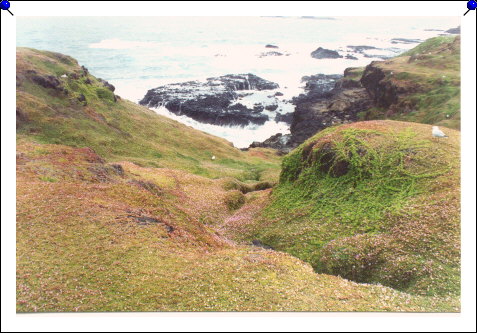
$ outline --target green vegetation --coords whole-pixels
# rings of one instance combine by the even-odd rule
[[[358,282],[379,283],[412,293],[431,295],[459,294],[460,290],[459,233],[459,133],[448,129],[449,141],[432,141],[431,127],[425,125],[387,121],[373,121],[328,128],[302,144],[285,158],[279,184],[273,191],[271,201],[258,219],[251,221],[246,229],[234,235],[239,240],[258,239],[276,249],[285,251],[312,264],[317,272],[338,275]]]
[[[91,75],[84,72],[73,58],[56,53],[20,48],[17,51],[17,113],[21,113],[23,121],[17,124],[17,131],[19,138],[27,136],[41,143],[50,143],[63,144],[76,147],[89,147],[109,161],[119,161],[128,160],[143,166],[177,168],[212,178],[230,176],[243,180],[276,180],[280,169],[279,164],[280,158],[268,149],[253,149],[248,152],[242,152],[234,147],[227,141],[194,129],[157,114],[150,110],[128,101],[117,98],[102,82]],[[31,79],[35,76],[46,77],[50,75],[60,80],[60,86],[56,89],[43,87]],[[211,160],[211,156],[216,156],[216,160]],[[60,76],[67,74],[66,79]]]
[[[364,71],[364,67],[357,67],[353,68],[348,68],[345,73],[345,77],[348,79],[356,81],[359,81],[361,78]]]
[[[226,141],[190,128],[116,96],[104,81],[91,76],[73,58],[56,53],[19,48],[17,52],[17,261],[17,312],[119,311],[460,311],[459,132],[445,128],[448,139],[432,140],[429,125],[391,121],[369,121],[328,128],[310,139],[283,159],[283,168],[280,175],[280,159],[272,149],[253,149],[243,153]],[[413,96],[413,103],[429,109],[444,105],[456,112],[450,122],[458,118],[458,112],[449,100],[439,99],[441,95],[458,94],[456,77],[438,78],[430,75],[424,82],[437,91]],[[407,70],[397,74],[400,80],[414,80],[415,71]],[[279,251],[260,248],[260,242]],[[415,121],[421,121],[421,114],[415,114]],[[363,69],[356,69],[355,80]],[[429,121],[440,121],[427,114]]]
[[[360,118],[364,120],[383,119],[389,119],[439,125],[456,129],[460,129],[460,36],[444,36],[429,39],[399,56],[386,61],[373,63],[375,67],[379,68],[386,74],[380,85],[390,87],[400,94],[398,102],[389,108],[373,109],[361,114]]]
[[[17,312],[109,311],[459,311],[459,298],[413,296],[379,285],[357,284],[335,276],[315,273],[311,266],[287,254],[244,245],[234,245],[215,230],[226,220],[233,219],[225,203],[229,191],[223,189],[223,180],[214,180],[172,169],[144,168],[129,162],[109,164],[88,148],[74,148],[61,145],[41,144],[20,140],[17,149]],[[247,199],[253,206],[267,191],[248,192]],[[55,176],[58,181],[53,183],[38,180],[45,175]],[[240,214],[251,206],[247,203],[235,213]],[[244,195],[236,190],[230,190],[240,195]]]

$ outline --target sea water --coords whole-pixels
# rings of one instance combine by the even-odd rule
[[[251,73],[279,84],[279,91],[285,95],[279,98],[287,112],[293,111],[293,105],[284,102],[303,92],[302,76],[321,73],[326,74],[342,74],[346,67],[364,66],[374,60],[380,60],[378,56],[394,56],[417,45],[417,43],[392,43],[392,38],[419,39],[423,40],[442,34],[444,30],[459,26],[459,17],[247,17],[17,17],[17,45],[59,52],[72,56],[89,69],[90,73],[108,81],[116,87],[116,94],[137,103],[148,90],[164,84],[197,80],[229,74]],[[245,147],[254,141],[262,141],[279,132],[285,134],[289,132],[289,125],[271,120],[262,125],[252,125],[245,127],[216,126],[197,122],[188,117],[175,115],[162,107],[154,111],[198,129],[227,139],[239,147]],[[380,49],[366,51],[371,58],[355,53],[359,60],[341,59],[315,59],[310,56],[311,52],[319,47],[336,50],[342,54],[349,53],[348,45],[362,45],[373,46]],[[269,51],[281,52],[282,56],[264,56]],[[254,102],[260,102],[261,94],[257,92],[252,98]],[[266,44],[277,45],[278,49],[265,48]]]

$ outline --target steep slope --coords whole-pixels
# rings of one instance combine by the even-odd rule
[[[456,129],[460,129],[460,36],[443,36],[429,39],[411,50],[391,60],[374,62],[366,67],[360,81],[375,102],[374,108],[362,114],[362,119],[392,119],[439,125]]]
[[[168,118],[157,115],[152,111],[116,96],[112,85],[91,75],[86,68],[80,67],[75,59],[61,54],[24,48],[17,48],[17,132],[20,136],[27,136],[43,143],[58,143],[78,147],[89,147],[109,161],[128,160],[144,166],[179,168],[194,173],[210,177],[231,176],[244,180],[257,180],[261,177],[272,179],[279,174],[278,158],[273,152],[262,149],[243,153],[227,141],[181,124]],[[211,160],[211,156],[216,156],[215,160]]]
[[[369,121],[331,127],[315,135],[285,157],[279,185],[275,188],[265,209],[257,218],[247,216],[246,211],[238,212],[236,217],[227,221],[228,235],[238,240],[257,240],[275,249],[287,252],[312,264],[317,272],[338,275],[358,282],[379,283],[416,294],[439,295],[458,294],[460,290],[460,168],[459,160],[460,134],[456,130],[444,129],[450,138],[440,140],[432,139],[430,125],[390,121]]]

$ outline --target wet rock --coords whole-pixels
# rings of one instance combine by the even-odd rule
[[[319,59],[331,59],[342,58],[342,57],[337,51],[321,48],[323,47],[318,47],[315,51],[311,52],[311,56],[314,58]]]
[[[352,55],[349,54],[344,57],[347,59],[354,60],[358,60],[358,58]]]
[[[287,134],[288,135],[284,135],[281,133],[277,133],[266,140],[262,142],[254,142],[248,147],[251,148],[272,148],[277,150],[282,154],[286,154],[291,151],[291,147],[289,146],[289,142],[291,138],[291,135]]]
[[[315,75],[305,76],[300,80],[305,83],[305,88],[306,94],[302,94],[292,99],[292,103],[295,104],[299,103],[315,98],[317,98],[330,91],[335,87],[336,82],[342,78],[342,75],[333,74],[333,75],[317,74]]]
[[[330,126],[357,121],[359,112],[369,109],[373,103],[372,99],[368,94],[366,89],[362,87],[360,82],[339,76],[330,76],[319,74],[308,77],[304,77],[305,82],[307,79],[307,93],[299,96],[293,99],[293,103],[296,105],[290,129],[291,135],[288,146],[293,147],[297,146],[316,133]]]
[[[283,114],[277,113],[275,117],[275,121],[278,122],[285,122],[283,123],[291,124],[293,117],[293,112],[288,112],[290,113],[285,113]]]
[[[181,83],[170,84],[149,90],[139,104],[154,108],[163,106],[173,113],[179,115],[185,115],[199,122],[219,125],[246,126],[250,124],[254,124],[263,125],[270,118],[266,115],[261,113],[264,108],[260,103],[251,108],[247,107],[239,102],[238,100],[250,93],[251,90],[270,90],[278,88],[278,84],[266,80],[252,74],[234,75],[230,74],[224,76],[209,78],[204,82],[196,81],[192,81]]]
[[[278,106],[279,105],[274,104],[272,105],[266,105],[264,108],[266,109],[264,110],[273,111],[277,110]]]
[[[269,48],[278,49],[279,47],[275,45],[269,44],[265,45],[265,48]]]

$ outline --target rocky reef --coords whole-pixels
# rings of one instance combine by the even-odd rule
[[[313,135],[317,132],[334,125],[353,122],[358,120],[357,114],[362,111],[366,110],[372,105],[373,101],[359,81],[351,78],[354,74],[352,71],[345,71],[345,75],[329,75],[319,74],[308,76],[304,76],[301,81],[305,83],[305,89],[306,93],[292,99],[292,103],[296,106],[294,112],[290,116],[291,120],[290,135],[284,135],[280,133],[273,136],[263,142],[254,142],[249,148],[260,147],[267,147],[276,149],[283,153],[287,153]]]
[[[323,47],[318,47],[315,51],[311,52],[311,57],[318,59],[331,59],[342,58],[342,57],[337,51],[321,48]]]
[[[272,90],[279,88],[278,84],[264,79],[252,74],[242,74],[238,75],[230,74],[224,76],[208,78],[205,82],[197,81],[170,84],[149,90],[139,104],[154,108],[163,106],[176,115],[185,115],[199,122],[223,126],[246,126],[252,124],[262,125],[269,120],[269,116],[263,110],[274,111],[278,108],[256,104],[251,107],[241,103],[241,99],[251,94],[255,91]]]
[[[334,125],[353,122],[358,120],[357,114],[362,111],[367,110],[373,103],[365,88],[357,81],[345,76],[336,81],[336,76],[324,76],[329,80],[328,84],[323,85],[310,89],[306,95],[301,95],[293,101],[296,106],[290,130],[291,134],[289,145],[294,147],[300,144],[317,132]],[[332,89],[327,89],[333,81],[334,85]]]

